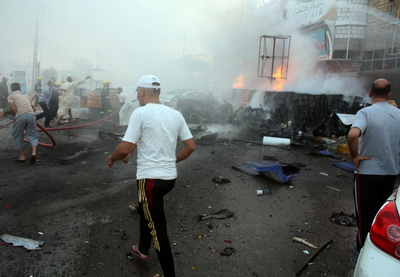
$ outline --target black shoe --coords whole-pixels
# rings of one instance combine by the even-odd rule
[[[30,159],[30,164],[35,164],[36,160],[36,156],[34,155],[32,155]]]

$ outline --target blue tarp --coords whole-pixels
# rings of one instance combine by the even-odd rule
[[[293,177],[297,175],[298,174],[285,175],[283,171],[283,169],[284,165],[281,164],[276,162],[266,161],[263,161],[259,162],[247,162],[243,165],[245,166],[253,171],[262,173],[262,174],[267,176],[276,181],[282,183],[286,183],[292,179]]]
[[[336,163],[332,163],[332,165],[339,168],[350,172],[354,172],[354,164],[350,162],[340,162]],[[400,159],[399,161],[399,167],[400,165]]]

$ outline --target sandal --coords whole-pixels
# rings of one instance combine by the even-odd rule
[[[133,245],[131,249],[132,253],[139,257],[141,260],[145,261],[150,259],[151,257],[147,255],[142,254],[139,250],[138,245]]]
[[[134,205],[129,205],[128,207],[131,212],[138,212],[138,206]]]
[[[15,158],[15,161],[18,162],[25,162],[25,159],[23,160],[18,159],[20,158]]]
[[[30,164],[35,164],[36,160],[36,156],[34,155],[32,155],[30,159]]]

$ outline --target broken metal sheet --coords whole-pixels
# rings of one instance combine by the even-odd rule
[[[244,165],[253,171],[258,172],[278,182],[283,184],[289,182],[293,177],[297,175],[298,174],[291,174],[287,175],[283,172],[286,171],[294,171],[296,168],[296,172],[298,172],[298,169],[293,166],[285,165],[284,165],[280,163],[269,161],[263,161],[259,162],[246,162]]]
[[[339,162],[335,163],[332,163],[333,166],[337,167],[346,171],[353,172],[354,172],[355,168],[353,163],[349,162]],[[399,161],[399,167],[400,165],[400,159]]]
[[[336,163],[332,163],[332,165],[341,169],[346,170],[344,171],[354,172],[354,164],[349,162],[338,162]]]
[[[341,121],[344,125],[350,125],[354,122],[355,116],[355,114],[348,114],[340,113],[336,113],[336,114]]]
[[[27,249],[30,250],[37,250],[41,249],[40,246],[42,246],[44,242],[27,238],[19,237],[14,236],[6,234],[4,234],[1,236],[0,237],[4,242],[13,244],[13,246],[22,246]]]
[[[231,166],[232,168],[240,171],[244,173],[252,176],[256,176],[260,175],[260,173],[253,170],[244,165],[240,165],[238,166]]]

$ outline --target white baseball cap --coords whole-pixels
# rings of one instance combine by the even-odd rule
[[[160,89],[161,87],[160,81],[156,76],[152,75],[146,75],[142,77],[138,80],[137,87],[149,88],[153,88]]]

